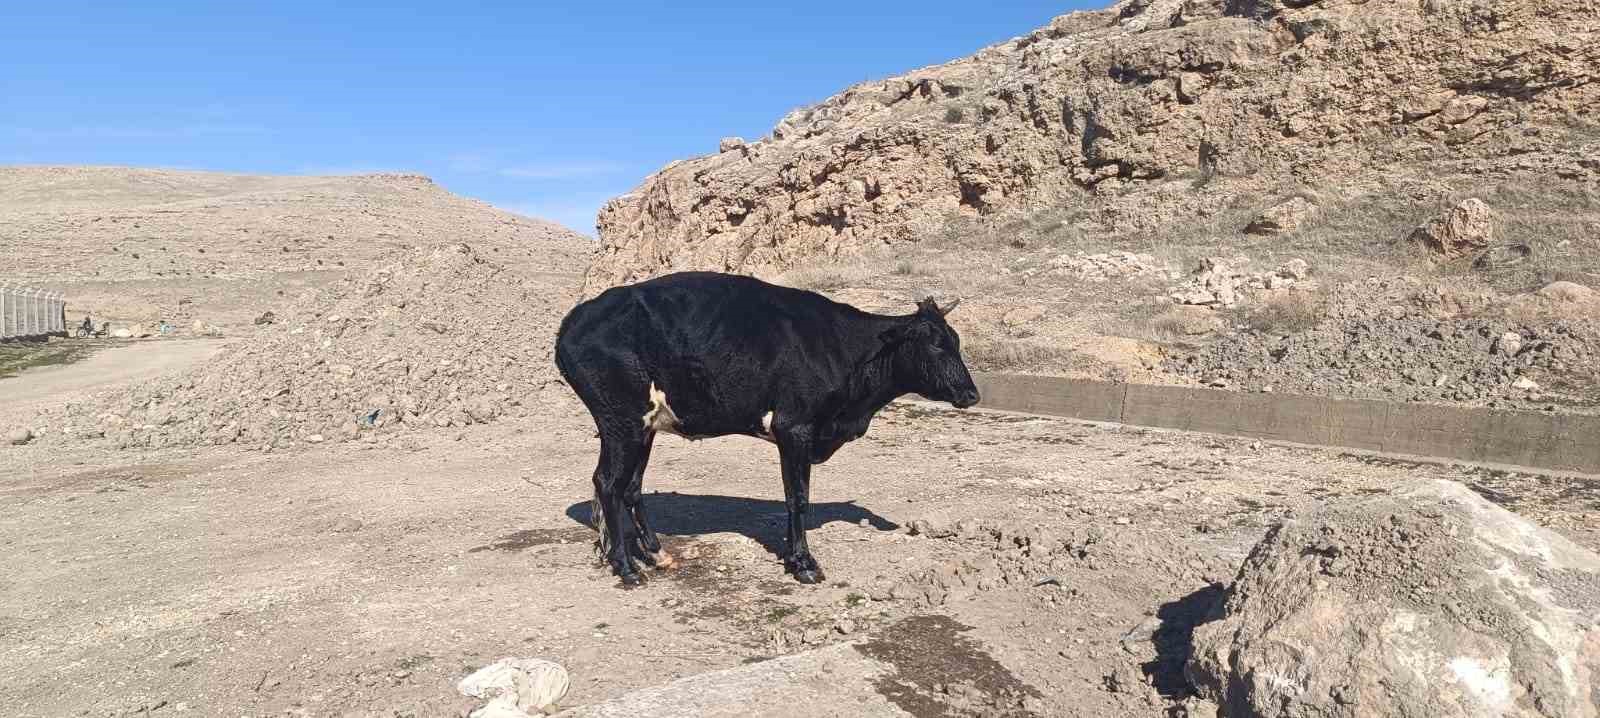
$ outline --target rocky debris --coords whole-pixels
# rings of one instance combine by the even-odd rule
[[[1600,593],[1600,556],[1485,500],[1461,484],[1435,479],[1390,495],[1350,504],[1335,504],[1275,527],[1246,559],[1213,622],[1197,627],[1186,674],[1202,695],[1218,702],[1229,717],[1301,715],[1336,716],[1412,715],[1443,716],[1596,716],[1600,701]]]
[[[1200,268],[1190,280],[1173,290],[1169,296],[1177,303],[1189,305],[1231,307],[1238,301],[1238,291],[1243,274],[1234,267],[1250,260],[1242,258],[1230,261],[1217,258],[1208,258],[1201,261]]]
[[[570,302],[571,290],[559,279],[524,278],[478,255],[467,245],[449,244],[396,252],[368,272],[304,297],[273,323],[260,328],[250,341],[233,346],[191,371],[93,397],[41,418],[45,425],[64,427],[58,435],[68,438],[106,438],[121,447],[162,447],[236,443],[255,448],[279,448],[296,444],[346,441],[398,427],[460,427],[483,423],[566,398],[551,357],[557,324]]]
[[[1412,232],[1410,239],[1423,244],[1436,253],[1447,258],[1459,257],[1489,247],[1495,236],[1495,216],[1489,206],[1480,199],[1472,198],[1463,201],[1443,214],[1430,220]]]
[[[1536,391],[1541,387],[1538,383],[1526,377],[1519,377],[1511,384],[1514,389],[1526,391]]]
[[[1148,254],[1139,254],[1123,251],[1090,254],[1060,255],[1051,261],[1052,272],[1085,281],[1096,282],[1150,276],[1169,278],[1172,273]]]
[[[1588,41],[1600,22],[1594,13],[1557,0],[1521,0],[1489,9],[1434,3],[1367,4],[1360,1],[1125,0],[1103,10],[1067,14],[1037,30],[954,61],[859,85],[782,118],[754,152],[724,152],[671,163],[604,207],[597,220],[603,250],[587,274],[585,292],[684,268],[775,274],[810,259],[929,237],[955,217],[1004,219],[1046,207],[1074,214],[1075,224],[1094,234],[1183,232],[1194,220],[1308,183],[1331,188],[1377,184],[1438,189],[1492,175],[1538,182],[1592,182],[1600,178],[1593,147],[1572,140],[1570,116],[1588,121],[1600,100],[1600,44]],[[1446,248],[1478,244],[1475,210],[1467,209],[1464,221],[1424,235]],[[1284,209],[1285,227],[1300,206]]]
[[[125,339],[134,337],[134,331],[125,327],[123,328],[117,328],[110,333],[113,338]]]
[[[1596,296],[1596,292],[1588,287],[1569,281],[1556,281],[1545,286],[1535,292],[1538,296],[1548,299],[1557,301],[1578,303],[1592,301]]]
[[[1318,206],[1303,196],[1294,196],[1265,210],[1248,224],[1244,231],[1248,234],[1265,235],[1291,232],[1301,228],[1314,219],[1319,212]]]
[[[1248,273],[1243,269],[1250,261],[1246,256],[1229,259],[1210,257],[1202,260],[1196,273],[1187,281],[1171,290],[1169,297],[1178,304],[1219,308],[1231,307],[1240,302],[1249,290],[1272,290],[1287,289],[1310,276],[1309,264],[1302,259],[1293,259],[1269,272]]]
[[[1600,315],[1540,318],[1499,312],[1493,303],[1481,305],[1458,298],[1446,302],[1454,307],[1469,303],[1475,309],[1463,314],[1437,311],[1438,299],[1404,279],[1354,283],[1334,289],[1322,313],[1304,326],[1244,326],[1191,353],[1171,356],[1163,363],[1167,370],[1199,380],[1220,379],[1249,392],[1269,386],[1280,392],[1371,399],[1455,403],[1516,409],[1544,409],[1556,400],[1571,411],[1600,409],[1600,400],[1584,388],[1600,383]],[[1512,392],[1514,380],[1526,375],[1548,389],[1536,398]]]
[[[537,658],[503,658],[461,679],[456,688],[464,696],[488,701],[470,714],[470,718],[526,718],[531,715],[554,711],[554,707],[568,692],[570,680],[567,671],[559,664]]]
[[[718,151],[724,153],[742,149],[746,147],[746,143],[741,137],[724,137],[719,142]]]
[[[276,322],[276,314],[271,311],[266,311],[254,319],[253,323],[257,326],[261,326],[270,325]]]
[[[1514,356],[1519,353],[1524,344],[1523,336],[1517,332],[1504,332],[1495,341],[1492,347],[1492,352],[1499,355],[1506,356]]]
[[[34,432],[29,428],[24,427],[11,430],[6,435],[6,443],[15,446],[25,445],[32,441],[35,437]]]

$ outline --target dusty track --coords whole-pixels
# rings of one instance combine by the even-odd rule
[[[69,364],[31,369],[16,377],[0,380],[0,414],[27,409],[48,401],[64,400],[82,392],[128,384],[198,364],[213,355],[227,344],[227,340],[214,339],[132,341],[95,341],[99,348],[87,359]]]
[[[967,627],[960,659],[997,665],[1002,683],[1036,690],[1030,708],[1043,715],[1158,715],[1170,705],[1156,690],[1108,692],[1106,678],[1128,662],[1117,640],[1151,612],[1181,610],[1225,580],[1268,523],[1287,512],[1340,496],[1380,492],[1423,476],[1463,479],[1590,547],[1599,545],[1600,488],[1580,480],[1380,463],[1318,450],[1251,446],[1249,441],[1096,427],[1066,421],[895,404],[868,435],[818,471],[814,546],[830,581],[806,588],[787,579],[770,548],[781,538],[781,491],[770,449],[742,439],[661,442],[646,479],[647,505],[687,565],[637,591],[621,591],[596,563],[583,520],[595,448],[588,420],[568,405],[491,426],[289,453],[200,452],[124,453],[29,446],[0,453],[0,538],[9,568],[0,580],[0,700],[15,716],[129,715],[186,708],[200,715],[454,715],[467,705],[451,688],[466,671],[505,655],[535,655],[560,660],[574,675],[567,706],[588,703],[673,679],[773,655],[803,641],[834,642],[845,617],[854,637],[899,637],[894,624],[916,614],[942,614]],[[908,535],[901,527],[924,517],[1046,525],[1058,533],[1080,531],[1097,536],[1084,557],[1051,569],[1052,584],[1022,583],[955,597],[940,607],[888,596],[890,586],[946,562],[992,555],[992,541]],[[879,687],[914,715],[961,715],[940,679],[908,675]]]

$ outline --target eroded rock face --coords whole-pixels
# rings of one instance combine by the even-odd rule
[[[1596,716],[1600,707],[1600,557],[1485,500],[1458,483],[1434,480],[1397,493],[1286,522],[1253,550],[1228,593],[1217,620],[1197,628],[1187,674],[1201,694],[1218,702],[1224,716]]]
[[[1537,0],[1477,2],[1362,3],[1354,0],[1127,0],[1105,10],[1064,15],[1043,28],[962,59],[856,87],[783,118],[768,137],[667,166],[603,208],[597,221],[604,249],[589,270],[585,292],[674,270],[709,269],[769,274],[804,259],[924,237],[956,215],[989,215],[1047,207],[1081,209],[1083,231],[1164,230],[1245,202],[1265,208],[1287,201],[1284,188],[1380,185],[1414,175],[1424,185],[1443,171],[1482,177],[1524,172],[1584,181],[1600,178],[1600,148],[1567,137],[1563,116],[1592,119],[1600,101],[1599,11],[1593,4]]]

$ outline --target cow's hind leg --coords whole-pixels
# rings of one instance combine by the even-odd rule
[[[644,582],[630,555],[635,536],[635,526],[626,505],[627,492],[636,475],[645,445],[643,427],[627,422],[601,427],[602,443],[599,460],[594,477],[595,502],[598,506],[595,523],[599,532],[602,555],[624,586],[637,586]]]
[[[663,548],[659,539],[649,523],[646,510],[642,500],[642,481],[652,450],[655,432],[646,433],[638,464],[631,483],[626,490],[624,502],[633,520],[636,538],[635,546],[641,559],[658,569],[665,570],[674,568],[677,564],[675,558]]]

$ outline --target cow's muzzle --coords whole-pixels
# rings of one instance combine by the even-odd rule
[[[958,392],[957,396],[950,403],[957,408],[965,409],[976,405],[980,400],[980,395],[975,388]]]

